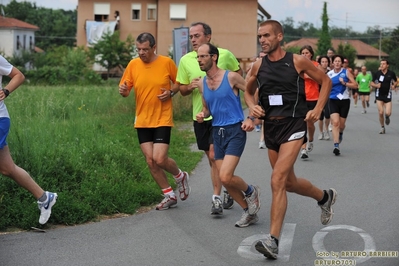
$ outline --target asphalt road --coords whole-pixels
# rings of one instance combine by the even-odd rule
[[[178,207],[165,211],[152,211],[127,217],[70,227],[49,230],[45,233],[25,232],[0,235],[0,266],[83,265],[87,266],[114,265],[302,265],[376,265],[390,266],[399,265],[399,155],[399,95],[394,94],[393,105],[393,114],[385,135],[378,134],[380,128],[376,105],[371,102],[366,114],[361,114],[362,107],[354,108],[352,104],[341,148],[341,156],[334,156],[332,141],[316,140],[308,161],[297,160],[295,170],[298,176],[305,177],[322,189],[335,188],[338,193],[333,221],[327,227],[320,224],[320,209],[314,200],[296,195],[290,194],[288,206],[280,241],[280,251],[278,260],[268,260],[256,252],[253,246],[256,241],[268,233],[271,196],[269,183],[271,172],[266,150],[258,149],[258,132],[249,132],[246,148],[236,172],[248,182],[260,186],[262,206],[259,214],[259,223],[245,228],[237,228],[233,226],[240,217],[242,210],[236,205],[220,217],[210,216],[212,188],[206,160],[202,160],[191,174],[190,183],[192,191],[187,201],[178,203]]]

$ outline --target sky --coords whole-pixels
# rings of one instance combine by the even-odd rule
[[[327,9],[330,20],[328,26],[335,26],[341,28],[352,27],[353,31],[362,33],[366,31],[368,27],[373,27],[378,25],[382,28],[396,28],[399,24],[399,0],[327,0]],[[262,6],[275,20],[282,21],[288,17],[292,17],[297,27],[300,21],[312,23],[317,28],[321,28],[321,18],[324,0],[257,0]],[[78,0],[26,0],[32,2],[36,2],[37,6],[47,7],[47,8],[71,10],[77,8]],[[11,0],[0,0],[0,3],[6,4]],[[25,0],[16,0],[20,2]]]

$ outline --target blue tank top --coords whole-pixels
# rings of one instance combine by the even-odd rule
[[[228,75],[229,71],[226,71],[222,81],[218,88],[214,90],[212,90],[207,86],[206,81],[207,77],[205,76],[203,80],[203,96],[210,112],[213,118],[212,123],[213,126],[226,126],[235,124],[243,121],[244,117],[241,103],[239,93],[235,96],[233,89],[230,85],[228,79]]]
[[[343,68],[337,73],[333,70],[329,71],[327,74],[330,78],[332,82],[332,87],[329,98],[332,99],[337,100],[350,99],[349,91],[347,87],[341,84],[341,83],[339,79],[341,77],[343,78],[344,82],[348,82],[349,80],[347,76],[347,69]]]

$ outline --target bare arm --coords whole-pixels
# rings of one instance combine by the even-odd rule
[[[249,112],[250,116],[257,118],[265,116],[264,110],[263,110],[261,106],[259,106],[257,100],[256,101],[256,96],[258,84],[257,79],[257,75],[261,62],[261,60],[257,60],[253,65],[250,71],[247,75],[246,80],[246,88],[244,94],[244,99],[249,109]]]
[[[22,72],[18,69],[14,67],[12,67],[12,69],[9,75],[7,75],[11,78],[10,82],[3,88],[9,91],[9,93],[13,92],[15,90],[24,82],[25,78],[25,77]],[[0,100],[4,100],[7,96],[2,89],[1,91],[0,89]]]
[[[201,112],[196,115],[196,118],[197,122],[202,123],[206,117],[207,119],[211,114],[208,108],[205,100],[203,96],[202,79],[201,77],[199,84],[198,82],[198,89],[201,95],[202,99],[202,103],[203,107]]]
[[[195,78],[189,83],[191,84],[178,84],[180,85],[179,88],[181,95],[184,96],[190,95],[197,87],[198,89],[198,84],[201,78],[202,77],[197,77],[199,78]]]
[[[358,84],[354,79],[353,74],[349,71],[347,71],[347,76],[349,80],[350,81],[345,84],[342,84],[349,88],[353,89],[357,89],[358,88]]]

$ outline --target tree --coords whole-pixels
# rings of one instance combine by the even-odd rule
[[[338,54],[342,56],[347,59],[348,59],[349,67],[354,68],[355,66],[354,60],[355,62],[357,52],[356,51],[354,47],[347,43],[344,44],[340,43],[337,50],[337,54]]]
[[[328,49],[332,46],[331,41],[331,37],[329,33],[328,22],[329,19],[327,13],[327,2],[324,2],[322,18],[322,28],[320,36],[317,45],[318,48],[316,54],[321,55],[322,55],[326,54]]]
[[[45,50],[46,50],[52,46],[66,45],[70,47],[74,46],[76,39],[77,15],[77,10],[69,11],[58,9],[57,10],[47,8],[37,7],[35,3],[25,1],[23,2],[19,2],[12,0],[8,5],[4,7],[5,15],[37,26],[39,27],[39,31],[35,32],[35,37],[36,41],[35,45]]]
[[[107,69],[107,77],[109,77],[112,69],[118,67],[122,67],[126,66],[129,62],[135,55],[135,50],[134,39],[129,35],[125,42],[120,40],[120,36],[119,31],[115,31],[114,33],[106,32],[102,37],[93,47],[89,48],[89,54],[92,59],[103,67]]]

